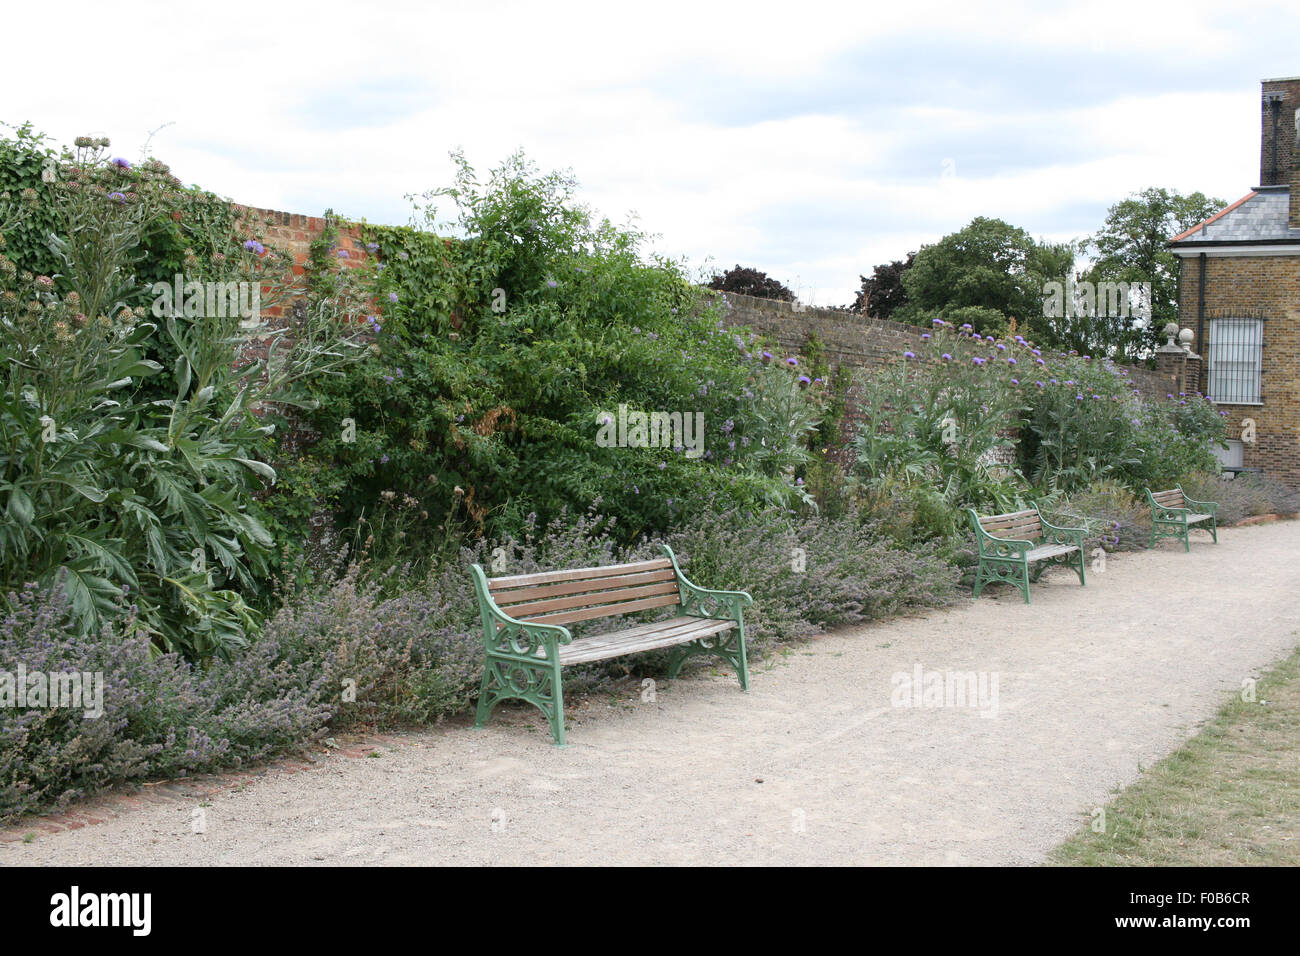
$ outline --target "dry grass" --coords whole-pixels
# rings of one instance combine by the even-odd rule
[[[1105,810],[1106,833],[1093,832],[1091,822],[1049,855],[1052,864],[1082,866],[1300,866],[1300,647],[1258,681],[1254,703],[1235,696],[1199,734],[1120,793]]]

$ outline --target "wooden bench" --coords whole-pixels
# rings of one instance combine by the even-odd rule
[[[505,699],[522,699],[539,708],[549,721],[555,744],[565,746],[565,734],[561,669],[565,666],[672,647],[668,676],[675,677],[686,658],[705,653],[723,658],[736,670],[742,690],[749,689],[742,609],[753,602],[748,592],[704,589],[686,580],[670,547],[663,545],[664,558],[619,565],[488,578],[477,563],[471,567],[484,631],[486,659],[477,707],[475,728],[483,729],[495,705]],[[678,608],[676,617],[575,639],[564,625],[674,605]]]
[[[1188,532],[1198,525],[1211,533],[1213,540],[1217,544],[1217,503],[1186,498],[1179,484],[1173,490],[1153,492],[1148,488],[1144,490],[1152,511],[1151,547],[1155,546],[1158,539],[1164,537],[1181,538],[1186,551],[1190,551]]]
[[[1049,524],[1035,505],[1031,510],[981,517],[972,509],[967,509],[979,548],[979,562],[974,585],[974,596],[978,597],[985,585],[991,583],[1008,583],[1022,590],[1026,603],[1030,603],[1029,583],[1036,580],[1047,567],[1054,564],[1068,566],[1075,570],[1082,586],[1086,586],[1083,544],[1084,529],[1063,528]]]

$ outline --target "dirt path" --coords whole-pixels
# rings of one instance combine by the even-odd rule
[[[0,864],[660,864],[1012,864],[1037,862],[1112,793],[1182,741],[1249,677],[1300,643],[1300,522],[1221,531],[1217,548],[1198,534],[1188,555],[1175,545],[1114,559],[1081,590],[1073,576],[1054,571],[1034,589],[1032,607],[1004,588],[940,614],[836,632],[755,667],[748,695],[722,672],[661,684],[649,703],[633,688],[618,698],[590,698],[572,707],[568,749],[551,748],[538,713],[506,711],[483,733],[460,725],[402,738],[371,759],[330,758],[306,773],[274,768],[239,791],[210,797],[204,834],[190,826],[198,800],[151,805],[85,829],[40,835],[31,843],[0,843]],[[895,673],[914,674],[917,664],[925,671],[973,671],[998,680],[996,716],[982,716],[978,707],[891,707]]]

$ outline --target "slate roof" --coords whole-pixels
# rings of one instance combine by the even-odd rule
[[[1203,222],[1170,240],[1169,245],[1187,246],[1199,243],[1206,244],[1248,241],[1266,241],[1289,242],[1300,241],[1300,229],[1289,228],[1290,187],[1286,185],[1259,186],[1244,197]]]

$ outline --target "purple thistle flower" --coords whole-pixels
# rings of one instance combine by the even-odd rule
[[[910,351],[905,351],[903,354],[905,359],[911,359],[915,358],[915,354]]]
[[[390,292],[387,297],[390,302],[395,303],[399,302],[399,295],[395,292]]]
[[[251,251],[260,256],[265,251],[265,247],[259,242],[253,239],[249,239],[243,243],[243,248],[246,250]]]
[[[948,361],[952,360],[952,355],[948,353],[943,353],[941,358]]]
[[[121,169],[132,169],[132,163],[123,157],[117,157],[111,160],[111,165],[115,166]]]
[[[113,192],[108,194],[107,198],[122,204],[126,204],[126,198],[124,194],[120,192]]]
[[[797,359],[793,357],[788,357],[785,361],[788,366],[794,367],[798,365]]]
[[[1009,357],[1006,362],[1010,365],[1014,365],[1018,364],[1016,359],[1013,357]]]

